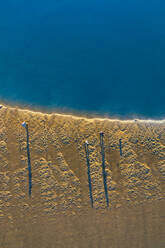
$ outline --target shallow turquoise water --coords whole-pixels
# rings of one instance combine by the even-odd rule
[[[0,99],[14,101],[28,105],[79,111],[113,115],[121,115],[123,118],[136,115],[145,117],[160,118],[165,117],[165,103],[164,99],[165,85],[165,17],[165,1],[141,0],[130,1],[114,0],[110,1],[102,0],[60,0],[56,1],[50,0],[17,1],[7,0],[1,3],[0,14]]]

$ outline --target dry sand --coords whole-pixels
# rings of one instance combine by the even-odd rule
[[[165,248],[165,121],[140,120],[125,121],[95,118],[91,119],[69,115],[47,114],[4,106],[0,111],[0,248],[52,248],[56,247],[73,248],[98,248],[102,247],[115,248]],[[32,196],[29,200],[28,191],[28,177],[26,147],[26,130],[20,125],[23,121],[27,122],[29,127],[32,174]],[[109,209],[106,204],[102,174],[99,131],[104,131],[106,172],[109,202]],[[94,209],[91,208],[89,193],[87,168],[84,143],[87,139],[89,143],[92,189],[94,204]],[[122,139],[122,156],[120,156],[119,139]]]

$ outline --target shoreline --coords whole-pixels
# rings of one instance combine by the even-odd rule
[[[136,237],[131,244],[131,247],[152,247],[152,243],[156,240],[153,247],[158,247],[163,244],[164,238],[165,223],[163,219],[165,201],[165,187],[164,183],[165,175],[165,121],[141,120],[115,120],[108,118],[87,118],[73,115],[54,113],[50,114],[4,104],[0,112],[0,178],[1,182],[0,201],[0,221],[3,228],[0,240],[1,247],[4,243],[7,248],[30,247],[34,242],[34,246],[43,248],[48,245],[53,247],[57,239],[54,234],[61,239],[65,247],[77,247],[82,236],[82,229],[85,236],[82,242],[86,245],[91,237],[90,246],[95,247],[100,246],[100,237],[104,236],[105,247],[112,243],[112,248],[120,247],[124,244],[124,248],[130,247],[130,236]],[[29,134],[22,125],[25,120],[29,127]],[[130,225],[128,231],[125,235],[125,227]],[[155,231],[155,226],[159,226],[159,232]],[[11,245],[3,241],[11,240]],[[147,228],[147,236],[143,237]],[[88,149],[84,145],[89,144]],[[6,237],[6,230],[9,230]],[[61,231],[65,229],[65,234]],[[43,243],[43,233],[45,242]],[[47,244],[47,240],[52,241]],[[101,136],[103,131],[105,135]],[[27,241],[27,232],[29,237]],[[56,246],[59,247],[59,241]],[[116,240],[122,241],[117,243]],[[26,229],[22,228],[26,225]]]
[[[71,113],[69,110],[68,113],[56,110],[55,109],[49,112],[47,108],[47,111],[43,109],[45,108],[34,107],[36,108],[25,107],[25,105],[17,104],[12,103],[8,104],[1,101],[0,104],[1,107],[2,105],[2,109],[5,108],[16,110],[16,109],[22,112],[25,112],[33,114],[44,115],[50,116],[54,115],[56,116],[70,118],[79,120],[82,119],[89,122],[94,121],[105,121],[112,122],[131,123],[145,123],[160,124],[164,124],[165,122],[165,118],[163,119],[159,119],[145,118],[147,119],[136,117],[138,118],[128,119],[120,119],[120,117],[117,118],[117,117],[110,116],[106,117],[100,115],[87,113],[88,114],[82,114],[84,113],[78,114],[77,110],[77,113]]]

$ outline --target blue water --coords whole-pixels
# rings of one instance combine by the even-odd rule
[[[0,3],[0,99],[35,106],[71,110],[101,114],[118,115],[124,117],[137,115],[155,118],[164,118],[165,112],[165,0],[133,0],[73,0],[5,0]]]

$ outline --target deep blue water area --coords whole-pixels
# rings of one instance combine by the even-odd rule
[[[155,118],[165,118],[165,0],[159,0],[78,0],[6,0],[0,2],[0,99],[17,103],[49,108],[62,109],[105,115],[119,115],[123,118],[130,116],[139,116]]]

